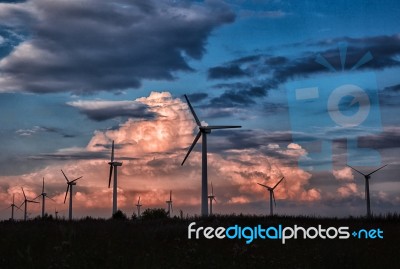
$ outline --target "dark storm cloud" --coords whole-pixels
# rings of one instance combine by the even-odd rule
[[[316,61],[318,55],[322,56],[328,62],[338,71],[342,70],[339,51],[337,44],[340,42],[347,42],[346,61],[344,67],[345,71],[349,70],[356,65],[363,56],[371,53],[372,59],[357,67],[356,70],[380,70],[400,66],[400,35],[394,35],[392,36],[379,36],[364,38],[343,38],[315,43],[307,45],[314,48],[316,45],[319,49],[311,53],[308,52],[291,59],[285,56],[277,56],[257,54],[238,58],[208,70],[209,74],[214,70],[229,70],[229,66],[235,66],[237,70],[241,70],[248,75],[239,81],[234,76],[235,82],[229,83],[229,82],[217,84],[213,88],[226,90],[221,95],[215,98],[210,101],[211,105],[216,105],[228,107],[236,105],[242,105],[246,106],[253,105],[260,99],[267,96],[268,91],[277,88],[284,83],[292,79],[300,79],[323,73],[332,72],[328,69]],[[230,76],[209,76],[209,78],[217,79],[221,78],[228,79]],[[389,90],[397,92],[400,87],[394,86]],[[254,94],[254,87],[258,88],[258,94]]]
[[[243,77],[248,75],[247,73],[238,66],[236,65],[230,65],[232,66],[216,67],[210,68],[208,71],[208,78],[211,79],[227,79],[238,78]]]
[[[148,106],[142,103],[133,101],[74,101],[67,104],[79,109],[81,113],[86,115],[89,118],[96,121],[102,121],[118,117],[125,117],[145,119],[153,119],[156,115],[156,113],[149,111]]]
[[[142,79],[156,79],[173,80],[175,71],[193,71],[187,62],[187,57],[200,59],[204,53],[206,41],[212,30],[223,24],[233,22],[234,16],[228,6],[218,1],[173,3],[172,1],[130,1],[124,0],[117,2],[92,0],[84,1],[60,1],[38,0],[25,3],[1,6],[0,18],[9,27],[25,27],[30,34],[30,38],[18,45],[0,64],[0,85],[3,91],[26,91],[38,93],[69,91],[79,94],[102,90],[111,91],[139,87]]]
[[[208,96],[208,94],[206,93],[192,93],[194,94],[189,94],[187,95],[191,103],[194,103],[199,102],[207,98]]]
[[[400,148],[400,128],[396,127],[386,127],[382,133],[376,135],[372,135],[364,137],[360,137],[359,142],[358,142],[360,147],[379,149],[387,149]]]

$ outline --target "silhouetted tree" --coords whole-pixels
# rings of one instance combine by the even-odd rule
[[[148,208],[141,214],[141,218],[144,220],[155,219],[163,219],[168,217],[167,212],[162,208],[152,208],[154,209]]]
[[[113,214],[112,219],[117,220],[126,220],[128,219],[125,213],[124,213],[120,210],[117,211]]]

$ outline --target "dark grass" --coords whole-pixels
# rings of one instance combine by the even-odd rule
[[[331,218],[278,216],[274,217],[248,216],[217,216],[209,218],[144,220],[128,221],[86,219],[72,222],[48,220],[44,221],[36,220],[25,222],[0,222],[0,268],[170,268],[383,268],[400,268],[400,217],[395,214],[371,218],[349,218],[343,219]],[[256,240],[246,245],[245,240],[213,239],[187,240],[187,225],[194,221],[200,226],[225,227],[237,224],[243,226],[255,226],[260,224],[264,227],[274,225],[292,226],[297,225],[307,227],[321,225],[328,227],[349,226],[350,230],[379,228],[384,231],[384,239],[372,239],[324,240],[320,239],[308,240],[290,240],[284,245],[278,240]]]

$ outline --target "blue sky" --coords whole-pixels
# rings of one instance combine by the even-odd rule
[[[57,1],[35,0],[25,2],[0,1],[0,137],[3,143],[0,159],[1,202],[6,207],[10,196],[20,184],[31,190],[33,196],[39,192],[41,176],[50,177],[49,187],[55,197],[62,197],[64,188],[59,168],[88,166],[90,176],[77,197],[82,209],[78,214],[105,216],[109,207],[88,205],[88,200],[111,198],[105,185],[93,190],[98,178],[107,178],[107,158],[111,141],[115,139],[126,165],[121,172],[121,204],[125,210],[131,210],[133,202],[140,193],[150,205],[163,207],[164,200],[155,198],[167,193],[172,181],[176,183],[177,203],[186,211],[194,214],[198,212],[200,172],[199,163],[183,168],[166,160],[183,157],[195,134],[194,126],[178,123],[177,119],[190,121],[191,115],[184,111],[183,94],[188,94],[200,118],[210,124],[241,124],[243,129],[233,132],[214,132],[209,140],[209,154],[236,173],[230,174],[217,166],[211,169],[209,179],[226,178],[213,185],[233,192],[221,197],[220,212],[264,213],[267,194],[253,186],[257,180],[273,185],[279,175],[270,167],[280,167],[281,172],[297,169],[280,192],[281,214],[312,212],[331,215],[360,215],[364,213],[363,180],[345,165],[354,163],[359,169],[372,170],[381,164],[390,163],[371,188],[374,210],[379,213],[396,211],[400,203],[398,176],[399,119],[395,116],[399,111],[400,26],[398,17],[400,6],[397,1],[253,1],[84,1]],[[293,83],[302,87],[311,87],[310,80],[322,90],[330,91],[339,86],[337,77],[350,76],[372,99],[367,121],[357,126],[339,126],[331,120],[325,105],[330,94],[321,93],[321,98],[298,106],[290,98]],[[157,143],[154,125],[169,131],[165,143],[180,142],[170,147],[161,142],[147,150],[139,148],[140,143]],[[298,165],[298,159],[312,157],[312,150],[318,150],[320,140],[333,152],[311,160],[308,167]],[[253,160],[242,166],[237,161],[252,156],[273,163],[268,169],[260,170],[263,165]],[[315,61],[320,53],[339,72],[332,72]],[[370,148],[377,154],[360,150],[353,155],[349,153],[350,140],[361,148]],[[358,96],[360,102],[346,112],[351,118],[363,107],[363,98]],[[339,44],[346,44],[346,64],[342,72]],[[373,57],[354,71],[349,70],[368,52]],[[180,128],[192,127],[184,137],[168,128]],[[340,108],[347,108],[354,96],[350,95],[341,100]],[[190,187],[181,181],[189,174],[194,178]],[[308,148],[298,136],[316,142]],[[130,135],[127,130],[143,130],[141,134]],[[349,212],[341,212],[339,208],[345,204],[350,208]],[[168,92],[169,96],[150,95],[154,92]],[[159,171],[151,163],[160,159]],[[150,182],[150,175],[159,179]],[[143,180],[134,182],[135,175]],[[106,169],[95,171],[98,165]],[[200,146],[194,152],[199,155]]]

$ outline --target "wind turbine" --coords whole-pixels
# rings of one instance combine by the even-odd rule
[[[368,174],[365,174],[356,169],[349,165],[346,165],[349,167],[360,174],[364,176],[365,182],[365,197],[367,205],[367,215],[368,219],[371,215],[370,206],[370,201],[369,184],[369,179],[370,179],[372,174],[383,168],[387,166],[388,164],[385,165],[375,170]]]
[[[199,131],[195,138],[186,155],[181,165],[183,165],[196,144],[200,137],[202,136],[202,184],[201,207],[201,216],[208,216],[208,193],[207,186],[208,188],[207,169],[207,135],[211,133],[212,130],[221,129],[237,128],[241,128],[241,126],[206,126],[202,125],[193,108],[187,96],[184,95],[189,107],[192,114],[199,128]]]
[[[210,201],[210,215],[211,215],[213,214],[212,209],[213,209],[212,205],[213,203],[213,199],[216,203],[215,195],[214,197],[213,190],[213,186],[211,181],[211,191],[212,189],[210,196],[209,194],[208,198]]]
[[[72,204],[73,190],[73,186],[76,185],[76,181],[81,178],[82,178],[82,176],[75,179],[71,181],[69,181],[69,180],[63,171],[62,169],[61,171],[65,178],[67,182],[67,188],[65,196],[64,203],[65,204],[68,193],[68,192],[70,193],[69,198],[70,196],[69,205],[69,219],[71,222],[72,218]]]
[[[23,187],[21,187],[24,197],[24,201],[20,206],[20,208],[23,204],[24,206],[24,221],[28,220],[27,219],[27,204],[30,203],[39,203],[39,202],[27,199],[26,195],[25,195]]]
[[[118,166],[122,166],[122,162],[118,162],[114,161],[114,141],[113,139],[112,144],[111,161],[108,163],[110,166],[109,181],[109,186],[108,184],[109,189],[111,185],[111,180],[113,172],[114,169],[113,193],[113,202],[112,215],[114,215],[117,211],[118,210],[117,205],[117,168]]]
[[[55,207],[55,219],[58,220],[58,213],[59,213]]]
[[[34,200],[35,200],[39,197],[42,196],[42,210],[41,217],[44,218],[45,208],[45,198],[47,198],[53,201],[54,203],[55,201],[53,199],[47,196],[47,193],[44,192],[44,178],[43,176],[42,192],[42,193],[37,196]]]
[[[168,201],[166,201],[166,202],[168,206],[168,210],[167,212],[169,218],[171,216],[171,212],[173,212],[172,203],[172,189],[170,192],[170,197]]]
[[[137,215],[139,219],[140,217],[140,213],[141,215],[140,209],[142,205],[141,203],[140,205],[140,197],[139,195],[138,201],[136,205],[138,214],[139,215]]]
[[[273,205],[272,203],[273,201],[276,207],[276,203],[274,194],[274,190],[281,182],[284,178],[283,176],[272,188],[263,184],[259,183],[256,183],[259,185],[264,187],[269,191],[270,195],[270,215],[273,216]]]
[[[14,219],[14,208],[16,208],[22,211],[15,203],[14,196],[14,195],[13,193],[12,204],[7,208],[5,209],[11,208],[11,219],[9,220],[13,221]]]

